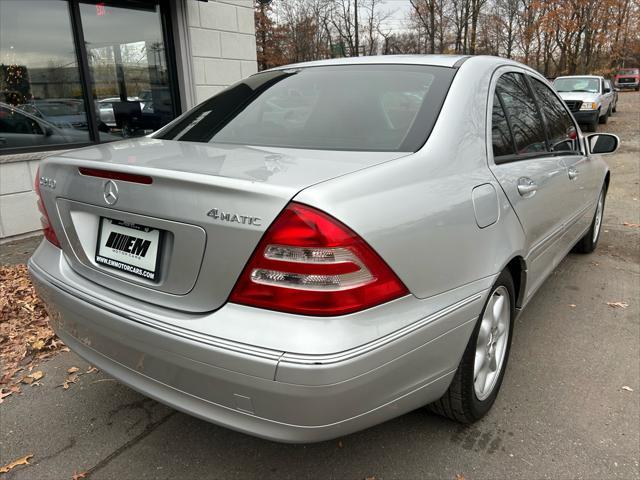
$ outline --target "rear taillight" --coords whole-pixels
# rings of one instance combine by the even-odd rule
[[[43,233],[46,239],[54,245],[59,248],[61,247],[58,239],[56,234],[51,225],[50,221],[49,216],[44,205],[40,189],[40,179],[39,170],[38,168],[36,175],[35,183],[34,187],[37,197],[37,205],[41,215],[40,221],[43,229]]]
[[[292,313],[320,316],[341,315],[372,307],[399,297],[408,293],[407,289],[376,252],[354,232],[340,222],[326,214],[308,206],[291,202],[267,230],[237,282],[230,296],[230,301],[241,304]]]

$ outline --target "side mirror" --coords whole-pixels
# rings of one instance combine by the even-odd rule
[[[44,135],[47,137],[52,136],[54,132],[52,128],[50,126],[46,126],[45,128],[44,126]]]
[[[607,93],[611,93],[611,89],[606,87],[605,86],[604,91],[605,95]]]
[[[605,154],[614,153],[617,149],[620,143],[619,139],[616,135],[603,133],[601,134],[592,134],[587,137],[587,143],[591,154]]]

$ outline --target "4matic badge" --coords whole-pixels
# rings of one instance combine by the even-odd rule
[[[244,215],[239,215],[239,214],[221,211],[217,208],[213,208],[206,214],[209,216],[217,220],[242,224],[254,226],[261,226],[262,219],[259,217]]]

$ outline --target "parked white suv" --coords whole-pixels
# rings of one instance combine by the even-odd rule
[[[606,85],[604,77],[589,75],[582,75],[580,76],[565,76],[556,78],[553,83],[554,87],[569,108],[578,123],[586,126],[585,130],[591,132],[595,132],[598,123],[605,124],[612,113],[613,93],[610,86]]]

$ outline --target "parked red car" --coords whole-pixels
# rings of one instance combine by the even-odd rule
[[[640,68],[623,68],[618,71],[614,77],[614,83],[615,87],[622,89],[623,88],[633,88],[638,92],[640,89]]]

